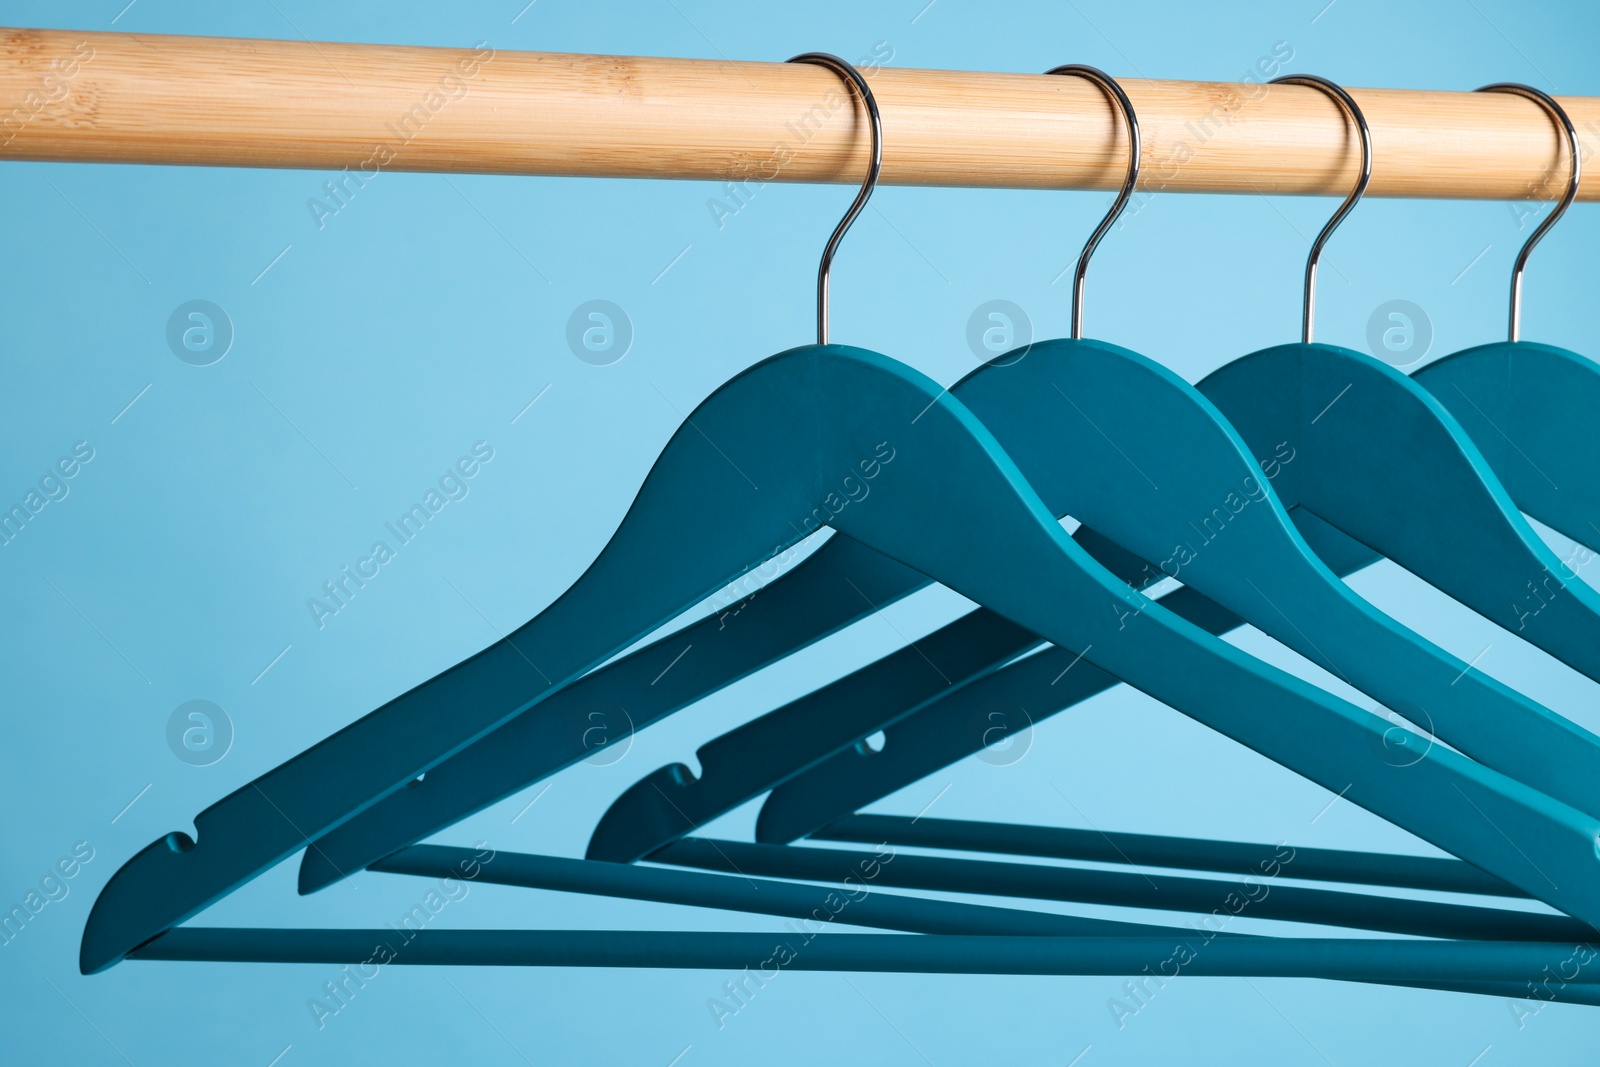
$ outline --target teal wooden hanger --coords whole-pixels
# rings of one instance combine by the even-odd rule
[[[1508,339],[1454,353],[1424,366],[1411,376],[1448,408],[1474,440],[1520,509],[1587,548],[1577,565],[1589,562],[1600,543],[1600,436],[1589,428],[1600,403],[1600,367],[1585,357],[1565,349],[1521,340],[1521,310],[1524,272],[1531,252],[1573,204],[1582,178],[1582,150],[1574,124],[1560,103],[1539,89],[1513,83],[1495,83],[1478,91],[1512,92],[1541,104],[1555,121],[1566,145],[1570,179],[1561,198],[1520,249],[1512,268]],[[1577,575],[1573,560],[1563,560],[1564,568],[1554,574],[1531,577],[1519,606],[1521,617],[1529,620],[1564,592]]]
[[[1364,193],[1371,169],[1371,136],[1360,110],[1346,92],[1326,80],[1297,74],[1277,80],[1313,85],[1335,96],[1357,126],[1362,147],[1362,175],[1356,187],[1317,239],[1307,262],[1302,342],[1259,351],[1218,369],[1197,386],[1223,411],[1256,455],[1264,460],[1286,444],[1298,457],[1274,484],[1285,505],[1302,507],[1346,535],[1374,549],[1509,632],[1515,633],[1591,678],[1600,680],[1600,594],[1582,582],[1570,582],[1533,613],[1526,609],[1530,583],[1541,585],[1565,566],[1527,522],[1471,437],[1433,394],[1389,365],[1351,350],[1313,342],[1317,257],[1328,236]]]

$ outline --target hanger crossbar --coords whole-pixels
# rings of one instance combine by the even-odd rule
[[[900,934],[834,934],[807,939],[788,931],[758,933],[604,930],[421,930],[405,936],[392,929],[299,929],[183,927],[168,931],[128,954],[131,960],[351,964],[373,968],[394,964],[419,965],[664,968],[757,972],[769,979],[782,970],[906,973],[1136,976],[1180,953],[1181,943],[1171,937],[1037,937]],[[1305,977],[1363,981],[1526,983],[1528,997],[1594,1001],[1585,973],[1570,979],[1549,977],[1573,972],[1573,956],[1596,951],[1588,944],[1335,938],[1220,938],[1201,944],[1199,938],[1176,971],[1186,976]]]
[[[923,848],[1220,872],[1234,875],[1270,873],[1300,880],[1318,880],[1472,894],[1525,897],[1524,891],[1457,859],[1210,840],[1121,832],[858,813],[838,820],[810,835],[813,840],[899,845]]]

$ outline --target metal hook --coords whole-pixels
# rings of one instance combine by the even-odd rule
[[[870,163],[867,174],[855,199],[833,232],[824,250],[818,270],[817,307],[817,332],[819,345],[828,345],[829,309],[829,280],[833,257],[844,236],[866,204],[878,181],[882,159],[882,129],[881,116],[874,97],[865,80],[853,65],[831,53],[809,52],[792,57],[788,62],[808,63],[828,67],[854,87],[869,115],[872,138]]]
[[[1140,133],[1137,117],[1128,97],[1116,81],[1095,67],[1082,64],[1068,64],[1053,68],[1045,73],[1052,75],[1071,75],[1085,78],[1093,82],[1107,94],[1120,112],[1128,132],[1130,145],[1127,172],[1120,192],[1109,211],[1087,241],[1077,262],[1072,293],[1070,336],[1073,340],[1081,339],[1085,281],[1090,260],[1099,243],[1125,209],[1136,186],[1141,164]]]
[[[1536,88],[1518,83],[1495,83],[1479,88],[1476,92],[1498,92],[1519,95],[1539,103],[1560,126],[1566,135],[1571,164],[1568,188],[1552,213],[1538,226],[1519,252],[1512,271],[1509,319],[1509,341],[1519,341],[1523,273],[1532,250],[1565,213],[1574,201],[1579,189],[1582,168],[1580,143],[1574,124],[1563,107],[1550,95]]]
[[[1373,150],[1370,129],[1360,108],[1346,91],[1334,82],[1316,75],[1302,74],[1277,77],[1268,84],[1296,84],[1316,88],[1336,99],[1357,128],[1361,142],[1362,156],[1359,181],[1313,242],[1305,270],[1303,310],[1302,343],[1312,343],[1315,309],[1316,277],[1319,258],[1326,242],[1364,194],[1371,179]]]

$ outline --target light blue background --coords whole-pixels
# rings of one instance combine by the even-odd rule
[[[1600,1014],[1556,1006],[1527,1018],[1505,1000],[1305,981],[1185,979],[1165,988],[1119,1031],[1107,1006],[1120,980],[782,974],[719,1030],[706,1006],[729,975],[702,972],[386,969],[320,1029],[307,1005],[336,967],[129,963],[89,979],[77,975],[77,943],[93,896],[122,861],[224,794],[527,620],[573,581],[606,540],[680,415],[752,361],[811,339],[814,259],[849,190],[769,185],[719,230],[707,206],[714,184],[382,173],[319,231],[306,205],[329,175],[300,171],[5,163],[0,169],[8,231],[1,266],[0,501],[8,507],[80,439],[96,456],[0,556],[4,706],[0,902],[9,908],[80,840],[95,857],[0,955],[0,1061],[89,1064],[434,1062],[867,1063],[1592,1063]],[[886,41],[894,66],[1034,72],[1075,60],[1124,76],[1236,80],[1280,41],[1294,50],[1288,68],[1356,85],[1460,90],[1509,79],[1568,94],[1599,94],[1592,6],[1491,0],[1179,3],[824,2],[779,6],[682,0],[603,5],[554,0],[412,5],[257,0],[235,5],[112,0],[90,4],[0,3],[6,25],[765,60],[821,48],[854,59]],[[877,810],[956,816],[1426,853],[1429,847],[1142,697],[1121,689],[1040,727],[1025,759],[1003,768],[972,760],[881,804]],[[1039,337],[1066,333],[1066,268],[1108,195],[882,188],[844,246],[835,275],[835,339],[893,354],[948,384],[975,365],[964,339],[971,310],[999,297],[1027,308]],[[1301,259],[1333,201],[1159,195],[1107,241],[1091,274],[1088,332],[1159,358],[1192,381],[1238,354],[1297,336]],[[1367,201],[1326,255],[1318,338],[1363,349],[1370,312],[1391,298],[1417,302],[1434,323],[1433,357],[1502,335],[1507,269],[1523,230],[1507,204]],[[963,604],[935,590],[643,732],[613,766],[581,765],[448,831],[439,840],[578,856],[605,805],[635,779],[725,730],[949,620]],[[1374,602],[1487,670],[1595,729],[1597,687],[1385,564],[1352,580]],[[476,885],[435,920],[441,926],[777,929],[780,920]],[[410,909],[428,883],[369,873],[309,899],[295,896],[293,861],[244,888],[197,921],[225,925],[375,926]],[[1591,295],[1600,214],[1580,205],[1534,257],[1525,319],[1528,338],[1600,353]],[[320,631],[305,604],[477,440],[496,455],[435,521]],[[237,334],[229,354],[208,368],[181,363],[164,342],[172,309],[198,297],[225,307]],[[625,307],[637,334],[625,359],[603,368],[576,359],[564,340],[570,311],[596,297]],[[204,769],[177,760],[164,739],[172,709],[194,698],[221,704],[237,731],[229,754]],[[1244,646],[1340,688],[1279,646],[1246,632]],[[715,828],[747,835],[751,807]]]

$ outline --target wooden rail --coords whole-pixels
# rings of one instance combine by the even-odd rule
[[[384,170],[811,182],[856,182],[865,167],[867,128],[839,79],[824,68],[802,65],[466,49],[17,29],[0,30],[0,159],[351,170],[347,183]],[[1028,74],[898,69],[867,58],[861,63],[882,109],[885,131],[883,184],[942,186],[1109,189],[1121,183],[1126,137],[1101,91],[1079,78]],[[1333,101],[1307,87],[1129,79],[1123,82],[1143,124],[1145,190],[1336,195],[1348,189],[1355,176],[1356,139]],[[1566,180],[1565,152],[1552,122],[1536,103],[1510,95],[1352,88],[1372,127],[1376,153],[1370,196],[1506,199],[1556,196]],[[1600,97],[1564,97],[1589,154],[1600,145]],[[1586,170],[1580,199],[1600,199],[1600,166]]]

